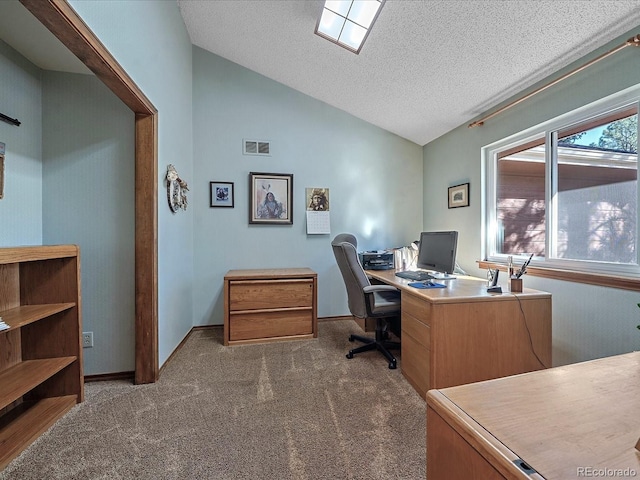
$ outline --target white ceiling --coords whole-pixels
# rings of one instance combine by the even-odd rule
[[[356,55],[313,34],[324,1],[320,0],[176,0],[193,44],[421,145],[425,144],[471,119],[636,26],[640,26],[640,0],[461,0],[387,0],[360,54]],[[0,0],[0,38],[42,69],[88,73],[87,69],[15,0]]]
[[[611,40],[640,24],[640,1],[556,0],[387,0],[358,56],[313,34],[324,1],[320,0],[217,0],[177,0],[193,44],[340,109],[418,144],[423,145],[471,119]]]
[[[17,0],[0,0],[0,40],[4,41],[35,65],[43,69],[48,70],[90,74],[90,70],[76,57]]]

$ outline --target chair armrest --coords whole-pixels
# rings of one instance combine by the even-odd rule
[[[363,289],[364,293],[366,294],[378,292],[389,291],[397,291],[399,290],[395,287],[390,285],[372,285],[368,286],[365,286]]]

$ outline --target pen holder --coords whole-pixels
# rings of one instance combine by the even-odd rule
[[[511,278],[510,281],[510,291],[516,293],[522,293],[523,283],[521,278]]]

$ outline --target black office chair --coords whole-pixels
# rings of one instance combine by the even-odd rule
[[[356,237],[350,234],[338,234],[331,243],[333,251],[347,290],[348,304],[351,314],[358,318],[376,318],[375,338],[351,334],[348,341],[357,340],[365,344],[349,351],[346,356],[349,360],[356,354],[371,350],[377,350],[383,354],[389,362],[389,369],[395,369],[397,365],[396,359],[388,349],[400,348],[400,343],[389,340],[390,336],[389,332],[390,320],[400,316],[400,293],[395,287],[388,285],[371,285],[358,258]]]

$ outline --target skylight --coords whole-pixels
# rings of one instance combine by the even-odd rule
[[[315,30],[316,34],[357,54],[359,53],[365,40],[383,5],[386,0],[326,0],[322,13]]]

